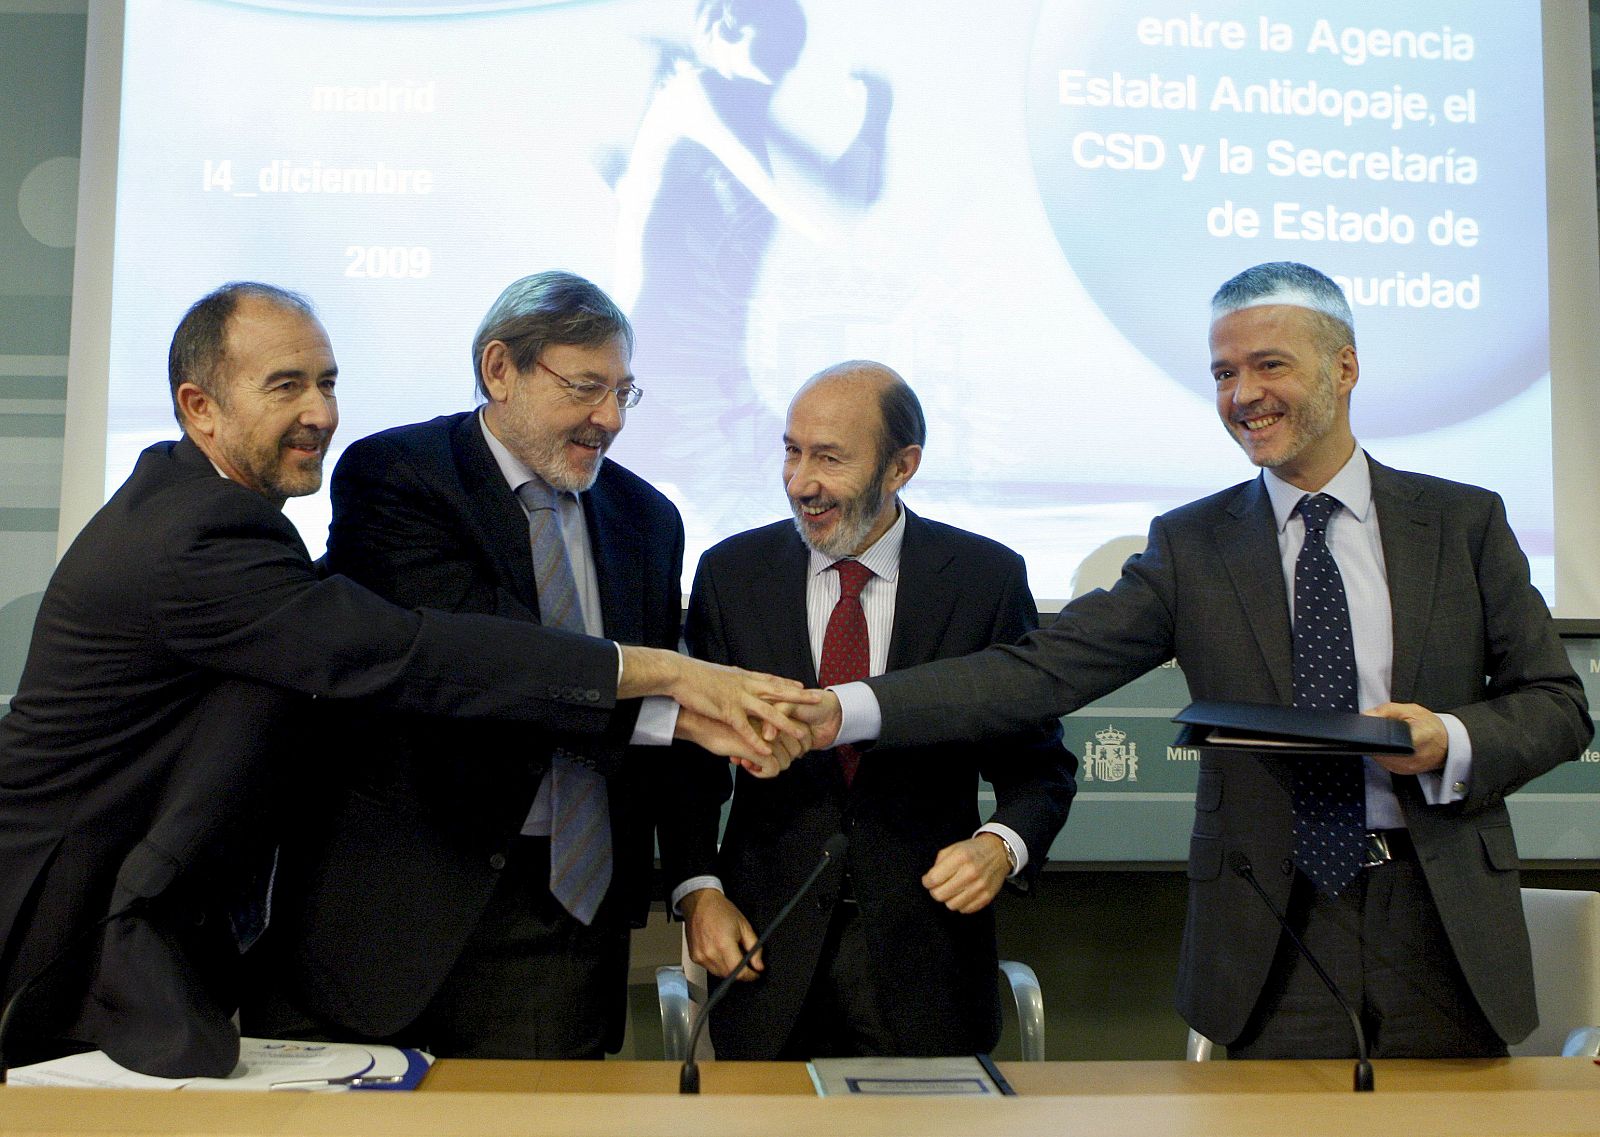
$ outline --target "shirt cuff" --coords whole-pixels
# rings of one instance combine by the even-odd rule
[[[719,892],[725,891],[719,878],[713,875],[702,875],[690,878],[673,890],[670,897],[670,907],[674,915],[682,916],[679,906],[682,899],[692,892],[707,888],[713,889]]]
[[[881,709],[875,694],[869,686],[862,682],[852,682],[828,688],[839,698],[841,713],[841,728],[833,745],[856,744],[875,740],[881,731],[882,723]]]
[[[666,746],[672,743],[680,706],[668,696],[649,696],[642,699],[638,716],[629,744],[641,746]]]
[[[1463,723],[1456,716],[1449,714],[1438,714],[1447,734],[1447,753],[1444,766],[1440,770],[1424,772],[1416,776],[1424,799],[1429,805],[1446,805],[1463,800],[1467,796],[1470,785],[1472,750],[1471,740]]]
[[[990,822],[981,826],[974,835],[985,833],[991,833],[999,837],[1012,852],[1016,860],[1016,869],[1008,874],[1008,879],[1016,877],[1026,868],[1029,860],[1027,846],[1018,833],[1009,827],[995,822]]]

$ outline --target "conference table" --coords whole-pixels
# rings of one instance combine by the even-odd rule
[[[1529,1058],[1482,1061],[1375,1061],[1376,1093],[1351,1093],[1351,1063],[1345,1061],[1000,1063],[1000,1069],[1018,1093],[1016,1097],[815,1097],[804,1063],[703,1063],[701,1097],[678,1097],[676,1064],[661,1062],[504,1062],[441,1060],[416,1092],[280,1093],[176,1092],[0,1087],[0,1134],[10,1137],[158,1134],[164,1137],[251,1137],[255,1135],[503,1137],[777,1137],[815,1133],[854,1137],[943,1137],[947,1135],[1138,1137],[1308,1137],[1395,1134],[1405,1137],[1600,1134],[1600,1066],[1588,1058]]]

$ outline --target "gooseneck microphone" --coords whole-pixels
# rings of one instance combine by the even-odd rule
[[[1250,861],[1243,852],[1235,851],[1230,856],[1231,870],[1250,885],[1302,956],[1306,960],[1349,1018],[1355,1038],[1358,1055],[1353,1078],[1353,1091],[1358,1092],[1371,1092],[1374,1087],[1373,1071],[1369,1058],[1367,1045],[1359,1017],[1326,970],[1304,944],[1255,877]]]
[[[680,1094],[700,1094],[700,1077],[695,1055],[699,1039],[713,1009],[738,977],[747,967],[754,955],[768,940],[799,901],[809,890],[831,861],[842,857],[849,845],[844,833],[836,833],[826,841],[818,863],[795,893],[778,912],[767,928],[744,954],[734,969],[718,983],[701,1009],[688,1041],[687,1055],[680,1072]]]

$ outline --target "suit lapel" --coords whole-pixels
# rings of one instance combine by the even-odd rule
[[[532,565],[527,516],[494,460],[483,437],[478,414],[467,414],[452,430],[452,446],[462,485],[466,492],[465,510],[485,534],[487,549],[515,594],[533,613],[538,614],[538,597]]]
[[[953,554],[938,537],[936,531],[908,509],[901,553],[893,628],[887,660],[888,671],[900,670],[938,657],[940,641],[957,597],[957,579],[949,570]]]
[[[1398,702],[1413,702],[1425,633],[1431,616],[1440,559],[1441,523],[1439,511],[1424,504],[1420,487],[1413,481],[1369,458],[1373,497],[1378,516],[1392,613],[1393,645],[1391,699]]]
[[[600,595],[603,627],[607,637],[626,643],[642,643],[644,639],[644,591],[641,569],[645,559],[643,544],[648,538],[638,527],[636,518],[614,490],[602,466],[602,474],[592,489],[581,496],[583,503]]]
[[[770,576],[757,575],[754,580],[761,604],[754,610],[762,613],[761,622],[771,671],[775,674],[801,679],[810,688],[818,683],[817,667],[810,650],[810,633],[807,618],[807,581],[809,569],[809,551],[791,525],[785,526],[769,562]]]
[[[1275,522],[1269,496],[1260,477],[1244,486],[1228,505],[1215,533],[1218,549],[1281,703],[1292,703],[1292,635]]]

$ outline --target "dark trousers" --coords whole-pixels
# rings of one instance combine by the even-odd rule
[[[879,991],[863,926],[854,903],[840,902],[836,907],[828,929],[816,971],[791,1033],[778,1056],[780,1060],[806,1060],[818,1057],[884,1056],[916,1053],[913,1041],[893,1038],[879,1007]]]
[[[1330,899],[1297,873],[1286,916],[1360,1017],[1371,1057],[1456,1058],[1505,1056],[1506,1046],[1489,1025],[1461,973],[1407,836],[1399,834],[1395,860],[1364,871],[1340,896]],[[1281,940],[1265,989],[1240,1040],[1228,1048],[1231,1058],[1331,1058],[1356,1056],[1351,1021],[1286,935]]]
[[[279,1037],[367,1041],[422,1048],[439,1057],[515,1059],[597,1059],[620,1045],[625,1011],[629,937],[627,927],[603,904],[594,924],[585,928],[550,895],[548,838],[520,838],[513,849],[482,918],[438,991],[408,1028],[383,1039],[359,1039],[285,1001],[279,993],[263,1002],[246,1021],[247,1032]]]

